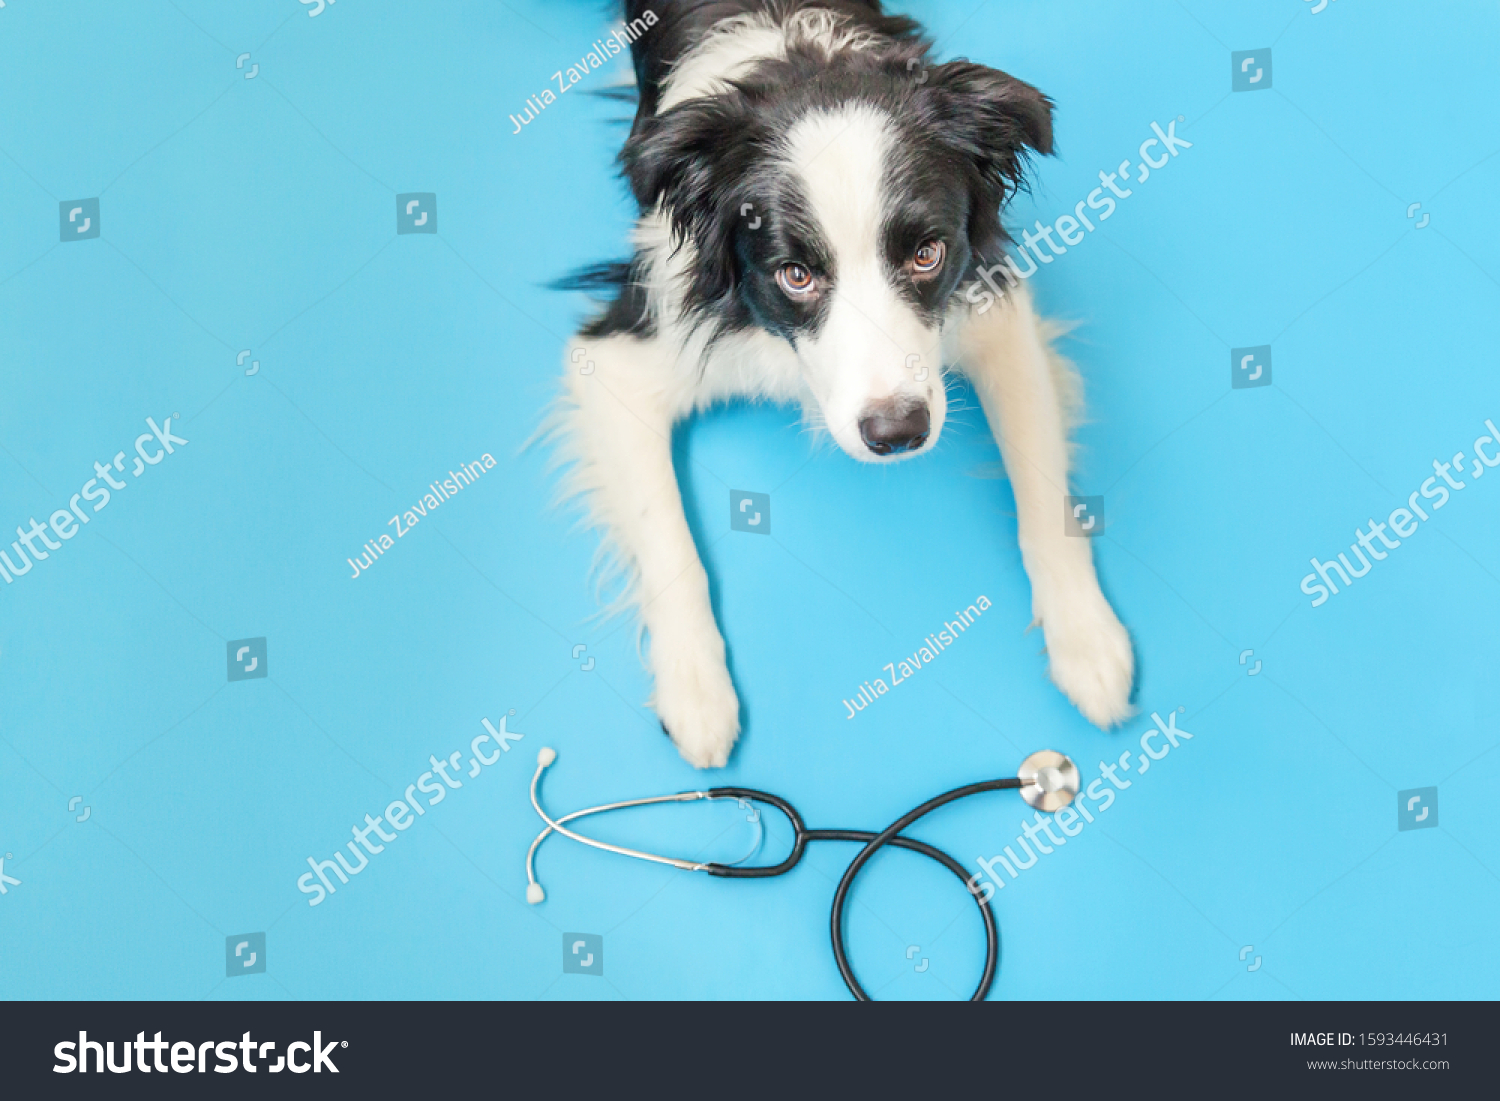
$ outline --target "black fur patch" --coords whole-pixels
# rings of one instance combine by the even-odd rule
[[[896,131],[896,148],[880,182],[893,209],[882,231],[882,248],[898,289],[930,324],[936,324],[976,258],[998,259],[1009,238],[1001,223],[1001,206],[1021,187],[1029,153],[1052,153],[1051,101],[1036,89],[1006,74],[965,60],[934,64],[914,22],[885,14],[873,0],[627,0],[627,18],[639,18],[648,6],[660,21],[631,47],[641,91],[636,120],[619,160],[641,211],[663,204],[677,245],[691,241],[695,256],[685,303],[690,320],[712,323],[718,335],[758,326],[794,342],[799,332],[815,331],[827,311],[827,295],[804,302],[790,300],[776,285],[773,272],[783,263],[796,260],[836,285],[837,273],[784,160],[786,135],[807,113],[861,103],[886,114]],[[816,49],[792,49],[785,60],[763,61],[721,95],[691,99],[657,116],[661,79],[719,20],[748,12],[810,9],[833,9],[885,39],[877,48],[843,53],[830,62]],[[651,332],[645,292],[638,279],[638,261],[585,272],[573,285],[619,288],[614,303],[586,331],[587,336]],[[920,283],[895,277],[895,271],[924,239],[942,238],[948,251],[940,276]]]
[[[594,339],[625,334],[647,337],[654,335],[654,324],[649,313],[647,292],[639,277],[640,265],[638,259],[627,262],[604,263],[580,270],[553,283],[553,289],[581,291],[602,297],[607,294],[613,296],[604,312],[585,325],[581,332],[584,337]]]
[[[864,27],[897,41],[916,36],[921,28],[908,18],[883,14],[880,0],[625,0],[626,22],[641,18],[649,8],[660,20],[651,31],[633,44],[632,53],[640,95],[637,125],[656,114],[660,89],[671,66],[705,38],[713,26],[727,18],[765,12],[788,14],[805,9],[826,9],[842,14]]]

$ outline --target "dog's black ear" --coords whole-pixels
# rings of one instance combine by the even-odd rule
[[[1049,155],[1053,152],[1052,101],[1036,88],[1005,73],[961,59],[928,69],[923,91],[927,99],[925,112],[935,136],[974,167],[975,244],[988,244],[987,238],[1002,236],[998,220],[999,209],[1014,192],[1024,187],[1026,162],[1031,152]]]
[[[735,285],[735,259],[733,244],[735,201],[753,158],[754,144],[748,116],[730,96],[693,99],[658,115],[641,120],[621,155],[624,174],[643,213],[651,211],[660,203],[670,222],[674,243],[692,242],[697,257],[689,296],[693,305],[704,306],[729,294]]]

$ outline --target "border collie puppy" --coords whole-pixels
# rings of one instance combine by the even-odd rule
[[[1050,677],[1089,720],[1106,729],[1129,716],[1134,664],[1130,639],[1097,584],[1090,539],[1065,536],[1070,414],[1076,386],[1019,278],[997,302],[973,306],[977,267],[998,268],[1006,241],[1000,208],[1021,183],[1027,155],[1052,152],[1051,101],[1035,88],[999,71],[961,60],[937,64],[914,21],[883,13],[879,0],[626,0],[626,16],[640,32],[631,45],[640,104],[620,162],[640,209],[631,261],[585,272],[570,285],[611,289],[614,300],[566,348],[565,400],[554,423],[592,522],[606,531],[605,551],[625,573],[623,604],[637,610],[655,683],[651,704],[685,760],[698,767],[724,766],[740,731],[740,709],[702,565],[684,514],[669,444],[675,424],[695,411],[735,397],[797,403],[851,458],[872,465],[907,460],[935,447],[947,414],[943,365],[969,377],[995,434],[1013,488],[1023,562],[1032,584],[1034,618],[1044,627]]]

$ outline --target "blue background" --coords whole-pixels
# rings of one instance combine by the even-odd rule
[[[1260,2],[913,1],[943,53],[1004,67],[1056,98],[1058,147],[1009,221],[1055,220],[1169,120],[1192,144],[1032,284],[1046,313],[1079,324],[1065,344],[1088,385],[1074,492],[1105,495],[1108,530],[1094,545],[1103,583],[1138,647],[1140,717],[1110,735],[1091,728],[1047,681],[997,451],[969,392],[932,457],[872,471],[807,435],[793,409],[733,407],[698,418],[678,438],[678,463],[749,721],[728,770],[702,777],[682,763],[655,723],[629,620],[602,620],[588,570],[598,540],[557,507],[546,447],[522,448],[556,393],[563,344],[587,305],[544,284],[578,265],[622,255],[631,212],[612,168],[627,108],[590,95],[624,73],[618,58],[515,135],[508,117],[608,30],[605,7],[593,3],[342,0],[313,17],[297,0],[7,0],[0,21],[0,522],[43,521],[155,417],[191,442],[126,486],[72,541],[0,593],[0,854],[13,885],[0,900],[0,995],[9,998],[452,998],[843,997],[827,944],[826,907],[851,847],[819,845],[792,876],[732,884],[552,842],[538,860],[547,903],[525,904],[524,854],[537,825],[525,792],[539,747],[559,749],[546,792],[555,810],[715,782],[783,792],[814,825],[877,829],[937,790],[1012,771],[1035,748],[1065,750],[1092,776],[1173,708],[1193,735],[1080,835],[995,898],[1005,949],[993,998],[1492,998],[1497,985],[1500,476],[1475,482],[1355,586],[1315,610],[1298,588],[1311,554],[1328,559],[1500,416],[1500,235],[1492,199],[1500,176],[1500,6],[1489,3]],[[877,997],[950,998],[972,990],[983,944],[972,903],[947,871],[891,853],[862,877],[848,921],[854,964]],[[444,755],[468,747],[485,716],[525,735],[315,908],[295,880]],[[753,836],[735,806],[674,807],[597,825],[611,839],[731,857]],[[915,831],[973,866],[1015,839],[1023,805],[1001,793],[941,811]],[[995,607],[936,663],[850,721],[841,700],[982,592]],[[415,528],[356,581],[345,561],[439,477],[488,451],[499,465]],[[1229,348],[1271,344],[1274,386],[1230,390]],[[771,537],[730,530],[728,488],[771,494]],[[1231,95],[1230,52],[1272,47],[1273,87]],[[435,192],[439,233],[396,236],[395,194]],[[226,642],[266,636],[269,677],[226,682]],[[1398,832],[1397,791],[1437,785],[1439,827]],[[564,932],[602,934],[605,975],[562,974]],[[100,237],[59,243],[59,202],[99,197]],[[225,939],[264,931],[267,972],[226,979]]]

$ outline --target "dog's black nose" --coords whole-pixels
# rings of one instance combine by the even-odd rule
[[[919,449],[927,440],[930,429],[930,417],[926,403],[907,408],[885,405],[876,407],[860,421],[861,436],[868,448],[876,454],[883,455]]]

